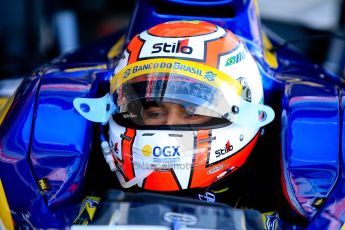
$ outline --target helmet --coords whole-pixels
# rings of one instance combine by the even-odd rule
[[[243,165],[257,142],[261,127],[271,122],[274,117],[274,111],[268,106],[263,104],[263,90],[260,72],[258,66],[243,42],[231,32],[216,25],[203,21],[173,21],[157,25],[135,36],[129,43],[117,65],[110,83],[110,93],[100,99],[86,99],[78,98],[75,102],[76,109],[83,115],[91,120],[109,123],[109,141],[112,157],[107,159],[115,162],[116,167],[112,167],[123,187],[137,186],[148,190],[161,191],[175,191],[196,188],[205,188],[228,175]],[[167,114],[150,113],[150,108],[163,106],[177,105],[182,118],[192,122],[166,123]],[[147,119],[159,120],[159,123],[149,123]],[[82,107],[88,105],[87,113]],[[201,117],[201,122],[193,122]]]

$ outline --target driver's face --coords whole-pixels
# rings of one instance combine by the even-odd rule
[[[204,123],[210,120],[212,117],[192,114],[188,114],[186,110],[181,106],[177,104],[173,103],[169,103],[165,102],[166,103],[161,103],[147,106],[143,108],[142,115],[142,120],[145,125],[169,125],[200,124]]]

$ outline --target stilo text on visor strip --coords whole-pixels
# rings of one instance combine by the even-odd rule
[[[142,75],[153,73],[162,72],[173,73],[183,75],[200,81],[219,89],[221,85],[226,84],[234,89],[237,95],[241,95],[242,87],[240,83],[234,79],[215,68],[209,66],[194,62],[185,60],[180,60],[165,58],[158,58],[156,59],[150,59],[136,62],[129,65],[124,68],[115,75],[111,80],[111,88],[110,92],[112,93],[117,90],[120,86],[129,80]]]

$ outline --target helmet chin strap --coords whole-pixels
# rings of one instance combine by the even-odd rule
[[[120,183],[123,188],[129,188],[134,186],[135,185],[142,185],[143,180],[151,174],[154,170],[143,170],[139,177],[137,176],[130,180],[126,182],[123,176],[120,171],[116,171],[116,175]]]

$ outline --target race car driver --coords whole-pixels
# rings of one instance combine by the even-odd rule
[[[139,34],[132,39],[119,59],[110,83],[110,92],[100,99],[75,98],[74,105],[79,113],[90,120],[109,125],[108,139],[101,142],[105,158],[111,170],[115,172],[122,188],[138,188],[158,192],[186,192],[198,189],[204,189],[205,193],[198,193],[196,197],[209,201],[215,201],[215,195],[209,191],[210,186],[238,170],[245,162],[259,139],[262,127],[270,123],[274,118],[274,110],[269,106],[264,104],[262,80],[259,68],[255,60],[247,48],[245,43],[230,31],[216,25],[203,21],[172,21],[157,25]]]

